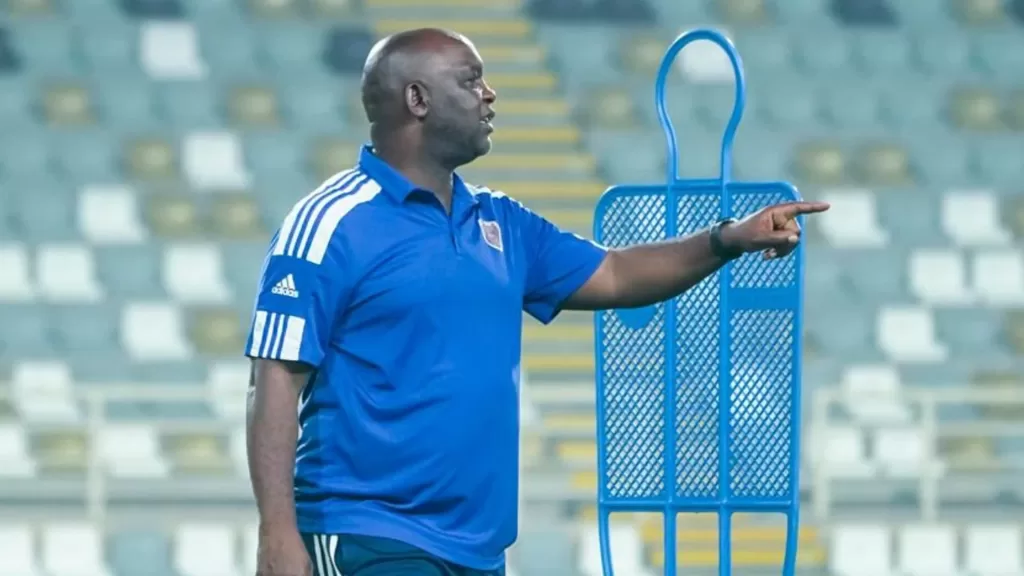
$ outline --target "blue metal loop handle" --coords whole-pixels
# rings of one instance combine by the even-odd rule
[[[720,179],[723,187],[723,194],[727,194],[725,185],[731,178],[732,151],[733,143],[745,106],[745,82],[741,58],[732,41],[718,31],[711,29],[695,29],[677,37],[666,52],[659,69],[655,86],[655,104],[659,120],[666,137],[668,150],[667,181],[671,186],[680,180],[677,136],[665,103],[666,83],[678,53],[689,44],[701,40],[708,40],[719,46],[729,58],[734,74],[735,95],[733,109],[721,143],[720,166]]]

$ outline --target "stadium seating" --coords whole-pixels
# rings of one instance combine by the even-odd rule
[[[240,425],[248,371],[239,354],[267,236],[291,204],[323,178],[352,163],[367,134],[357,89],[363,59],[376,37],[414,25],[447,25],[475,39],[499,96],[494,151],[465,170],[466,177],[505,191],[568,229],[589,236],[595,199],[610,182],[664,180],[665,154],[651,99],[651,81],[668,41],[682,30],[709,23],[727,30],[745,57],[749,103],[737,143],[736,171],[744,177],[795,180],[806,197],[826,199],[835,207],[808,229],[806,312],[807,483],[821,515],[806,514],[801,541],[801,570],[845,576],[897,574],[1007,576],[1024,572],[1020,520],[1004,525],[970,513],[937,522],[880,515],[867,524],[843,515],[865,498],[884,511],[901,507],[908,486],[920,501],[961,501],[997,514],[1007,493],[1022,497],[1012,477],[1024,460],[1022,373],[1024,349],[1024,201],[1024,84],[1024,2],[1017,0],[904,1],[884,0],[219,0],[7,0],[0,30],[0,399],[0,506],[19,501],[23,484],[45,500],[97,470],[116,492],[184,502],[206,492],[244,500],[245,450]],[[524,505],[557,512],[551,523],[524,514],[522,541],[512,556],[520,574],[598,574],[591,510],[595,483],[593,326],[590,314],[565,313],[550,327],[525,318]],[[229,576],[252,573],[253,541],[248,516],[234,508],[229,520],[155,523],[140,531],[98,526],[58,516],[0,525],[0,574],[52,576]],[[714,47],[697,44],[682,54],[668,94],[687,176],[717,175],[717,145],[732,102],[729,63]],[[657,574],[664,560],[660,521],[641,516],[617,524],[617,575]],[[734,536],[736,566],[758,575],[779,563],[783,533],[777,522],[745,519]],[[707,574],[718,564],[715,525],[690,520],[679,533],[680,565]]]

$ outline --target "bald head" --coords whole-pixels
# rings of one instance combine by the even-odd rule
[[[443,59],[446,52],[454,48],[472,48],[472,44],[464,37],[456,33],[436,28],[421,28],[391,35],[379,41],[371,50],[364,65],[361,89],[363,106],[369,122],[390,124],[403,121],[407,111],[405,90],[411,84],[423,81],[425,75],[436,73],[439,66],[438,58]]]
[[[481,57],[471,42],[458,33],[432,28],[425,28],[403,32],[387,37],[374,46],[367,58],[362,77],[362,100],[367,117],[371,124],[371,138],[376,148],[401,149],[408,158],[430,156],[439,165],[450,169],[467,163],[489,151],[495,93],[484,81]]]

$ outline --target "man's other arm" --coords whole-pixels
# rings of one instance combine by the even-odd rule
[[[572,294],[562,308],[582,310],[641,307],[664,301],[685,292],[719,269],[727,262],[712,250],[709,229],[686,237],[654,243],[609,250],[598,269],[579,290]],[[729,251],[748,252],[763,251],[767,258],[784,257],[794,250],[801,236],[796,216],[826,211],[829,205],[819,202],[793,202],[768,207],[736,223],[723,227],[721,233],[722,246]]]
[[[296,525],[294,498],[294,468],[298,431],[297,412],[299,395],[311,376],[309,367],[301,363],[253,358],[247,406],[247,450],[250,476],[261,522],[268,527],[278,525],[294,529]]]

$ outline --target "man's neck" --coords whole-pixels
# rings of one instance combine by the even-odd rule
[[[386,147],[379,147],[375,144],[375,153],[417,187],[432,192],[447,210],[450,210],[453,193],[453,171],[443,167],[431,159],[402,150],[390,150]]]

